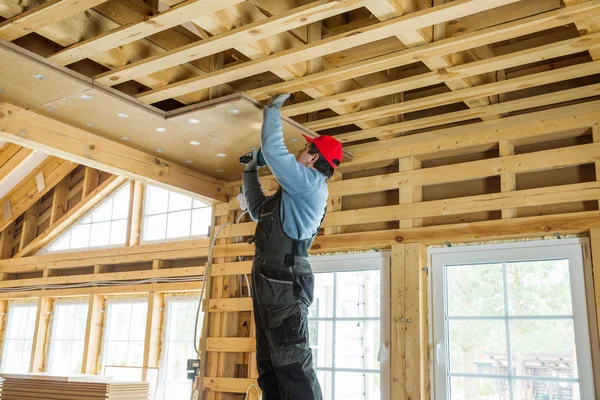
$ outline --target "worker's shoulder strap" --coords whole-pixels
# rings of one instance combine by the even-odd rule
[[[263,206],[259,217],[259,221],[266,217],[270,217],[278,207],[281,201],[282,194],[282,190],[281,188],[276,191],[276,193],[269,197],[266,202]]]

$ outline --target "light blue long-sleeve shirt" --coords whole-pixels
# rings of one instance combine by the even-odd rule
[[[261,132],[261,144],[262,152],[267,164],[283,190],[282,195],[282,207],[281,214],[284,232],[293,239],[308,239],[315,234],[323,217],[328,196],[328,188],[325,176],[317,170],[308,167],[297,162],[295,156],[289,152],[284,142],[279,109],[269,107],[264,110],[264,119]],[[257,221],[265,199],[260,197],[262,190],[258,182],[258,172],[244,173],[244,190],[251,218]]]

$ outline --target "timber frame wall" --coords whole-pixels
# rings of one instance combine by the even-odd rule
[[[0,0],[0,36],[59,64],[70,65],[98,85],[106,85],[168,110],[241,90],[258,101],[280,92],[295,92],[294,100],[282,110],[309,129],[337,136],[355,156],[340,166],[330,184],[329,212],[311,254],[391,249],[391,325],[392,349],[392,400],[429,399],[426,245],[574,234],[591,236],[596,310],[600,309],[600,0],[486,0],[398,0],[314,1],[228,0],[218,3],[228,11],[208,14],[213,0],[190,0],[179,5],[192,14],[202,41],[178,24],[186,19],[176,9],[156,14],[157,1],[55,0],[15,18],[22,9],[16,0]],[[0,101],[0,136],[10,142],[0,155],[0,173],[4,173],[34,148],[83,164],[79,166],[53,156],[1,200],[0,287],[14,290],[0,293],[0,309],[12,298],[36,298],[39,304],[31,370],[43,369],[45,316],[55,297],[88,296],[90,307],[84,372],[96,372],[102,297],[108,294],[148,293],[150,302],[144,368],[157,365],[157,331],[163,292],[199,291],[200,282],[134,284],[140,278],[201,276],[208,254],[209,239],[139,246],[139,232],[143,187],[131,182],[130,232],[127,247],[56,255],[31,256],[126,179],[92,169],[132,172],[188,191],[193,188],[226,200],[214,205],[213,235],[222,224],[235,222],[241,213],[235,195],[240,191],[240,182],[216,182],[189,168],[166,162],[112,141],[113,154],[129,152],[127,157],[108,159],[98,150],[91,161],[53,138],[100,137],[95,134]],[[247,243],[256,225],[247,219],[224,228],[217,240],[205,306],[207,324],[202,346],[207,350],[205,377],[198,382],[208,400],[240,399],[256,377],[251,303],[240,275],[249,273],[255,248]],[[81,42],[81,36],[49,24],[87,8],[88,19],[107,29]],[[132,281],[127,286],[24,290],[25,286],[91,282],[102,280]],[[278,188],[272,177],[264,176],[263,187],[270,192]],[[39,192],[34,179],[42,171],[47,189]],[[128,157],[146,162],[135,171]],[[142,28],[135,42],[130,30]],[[178,0],[166,0],[159,3],[175,6]]]

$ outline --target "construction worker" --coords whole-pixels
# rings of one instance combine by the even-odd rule
[[[326,211],[328,188],[326,183],[342,160],[342,144],[331,136],[322,136],[315,138],[305,137],[307,144],[296,156],[289,153],[284,143],[280,113],[280,109],[290,94],[284,94],[272,98],[264,112],[264,119],[261,134],[261,149],[264,159],[280,185],[280,189],[272,196],[265,196],[259,183],[257,150],[247,154],[253,158],[246,166],[243,176],[243,190],[249,213],[252,219],[258,223],[254,239],[256,248],[252,272],[252,290],[256,330],[258,379],[264,400],[321,400],[323,395],[312,365],[312,353],[309,346],[307,313],[314,297],[314,276],[308,260],[308,250],[317,234]]]

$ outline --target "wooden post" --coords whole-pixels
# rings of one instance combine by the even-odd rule
[[[594,143],[600,143],[600,123],[595,123],[592,128],[593,140]],[[600,161],[596,161],[595,163],[595,167],[596,181],[600,181]],[[599,209],[600,207],[600,199],[599,201]]]
[[[3,230],[2,235],[0,239],[0,259],[7,259],[12,257],[13,245],[15,227],[15,223],[13,222]]]
[[[390,278],[391,304],[391,400],[420,399],[426,400],[430,388],[425,387],[428,380],[427,349],[427,309],[423,308],[426,303],[426,274],[423,263],[426,259],[426,249],[422,244],[397,245],[392,246],[391,274]]]
[[[5,335],[4,334],[6,327],[7,316],[8,308],[8,301],[6,300],[0,300],[0,348],[3,348],[3,343]]]
[[[23,225],[21,234],[21,238],[19,246],[19,251],[23,250],[24,247],[28,245],[31,241],[35,239],[37,235],[39,219],[39,207],[40,201],[38,201],[28,210],[26,212],[24,216]]]
[[[418,186],[411,186],[409,187],[404,187],[399,189],[399,203],[402,204],[413,203],[422,201],[422,187]],[[416,170],[421,168],[422,164],[420,160],[412,156],[399,159],[399,170],[400,172]],[[410,228],[422,226],[422,218],[413,218],[415,219],[400,220],[400,228]]]
[[[135,181],[131,181],[130,200],[130,205],[128,223],[127,246],[135,246],[140,244],[140,240],[143,208],[144,196],[144,187],[142,183]]]
[[[50,227],[63,216],[67,212],[69,196],[69,189],[70,181],[69,177],[66,177],[56,185],[53,192],[53,196],[51,208],[50,223]]]
[[[516,190],[516,174],[512,173],[502,173],[500,177],[501,181],[501,192],[507,192]],[[514,145],[512,143],[504,141],[500,141],[499,144],[499,153],[500,157],[514,155],[515,151]],[[517,215],[516,209],[502,209],[502,219],[515,218]]]
[[[45,368],[45,351],[46,339],[48,336],[48,331],[53,302],[53,299],[48,297],[40,297],[38,303],[37,312],[33,339],[30,366],[30,372],[33,373],[44,372]]]
[[[148,306],[146,322],[146,329],[143,360],[142,380],[147,380],[148,374],[148,368],[158,368],[161,346],[161,342],[162,324],[164,304],[164,296],[162,293],[150,292],[148,299]]]
[[[85,167],[82,194],[82,198],[84,198],[94,190],[99,184],[99,171],[90,167]]]
[[[342,196],[333,196],[329,195],[328,201],[327,212],[342,211]],[[341,227],[331,227],[329,228],[324,228],[324,234],[326,235],[341,234]],[[329,180],[329,182],[337,181],[341,181],[343,177],[341,173],[336,171],[333,176]]]
[[[84,351],[82,365],[82,374],[98,374],[98,361],[101,349],[101,343],[104,315],[104,307],[105,301],[104,296],[96,295],[91,295],[89,300],[84,347]]]

